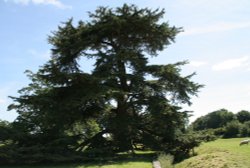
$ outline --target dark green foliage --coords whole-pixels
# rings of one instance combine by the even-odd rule
[[[241,124],[237,121],[233,121],[228,123],[227,124],[225,127],[224,139],[225,138],[233,138],[238,137],[240,136]]]
[[[42,164],[49,163],[62,163],[73,162],[77,162],[81,161],[85,159],[83,155],[81,153],[66,149],[65,147],[53,146],[48,146],[39,144],[31,146],[21,146],[11,143],[0,148],[0,165],[10,164],[14,164],[18,165],[23,164],[33,164],[44,163]]]
[[[206,142],[213,141],[217,138],[211,131],[200,131],[194,132],[190,131],[176,137],[175,142],[171,145],[173,145],[171,149],[164,152],[169,153],[174,156],[174,160],[175,162],[179,162],[191,156],[193,156],[196,154],[194,150],[194,148],[199,146],[202,142]]]
[[[206,130],[195,132],[199,135],[198,138],[199,139],[203,142],[207,142],[216,140],[218,138],[216,134],[214,129],[209,129],[211,130]]]
[[[12,97],[15,103],[9,106],[9,109],[15,109],[19,114],[14,126],[23,134],[14,140],[20,146],[51,145],[51,149],[55,147],[62,147],[66,150],[76,150],[81,152],[92,153],[119,152],[133,150],[137,144],[142,144],[148,148],[159,150],[170,150],[174,148],[176,139],[181,137],[188,119],[188,112],[182,110],[179,106],[183,104],[191,104],[190,97],[195,95],[202,86],[191,81],[193,74],[186,76],[181,76],[181,66],[187,62],[179,62],[175,64],[159,65],[149,65],[148,57],[155,56],[174,41],[176,35],[183,30],[170,25],[166,22],[159,22],[164,14],[163,10],[138,9],[135,5],[125,5],[120,8],[112,9],[100,7],[94,13],[90,13],[90,22],[81,22],[74,26],[71,19],[58,28],[49,39],[49,43],[53,46],[51,59],[35,73],[26,71],[32,81],[27,88],[20,89],[20,97]],[[93,59],[95,63],[90,73],[84,72],[84,63],[79,63],[81,58]],[[191,147],[187,145],[180,148],[184,151]]]
[[[182,160],[186,158],[190,155],[190,151],[194,149],[194,147],[197,147],[202,142],[198,134],[184,134],[176,139],[174,151],[170,152],[174,155],[175,155],[175,160],[178,161]]]
[[[222,110],[219,110],[209,113],[206,115],[199,118],[195,121],[192,124],[194,130],[214,129],[222,127],[226,125],[227,123],[236,119],[235,115],[231,112],[225,109],[220,109]]]
[[[250,135],[249,112],[244,110],[243,110],[235,114],[224,109],[209,113],[206,115],[199,118],[192,123],[191,126],[195,131],[201,130],[208,131],[212,132],[215,136],[227,138],[240,137],[246,137]]]
[[[215,136],[222,137],[223,137],[223,136],[225,133],[225,127],[219,127],[221,128],[211,129]]]
[[[242,124],[239,125],[241,125],[240,128],[240,136],[243,137],[249,137],[250,135],[250,121],[247,121]]]
[[[11,124],[9,122],[0,120],[0,144],[2,144],[6,141],[11,139],[12,135],[12,133]]]
[[[243,111],[238,112],[236,115],[238,121],[242,123],[247,122],[245,121],[250,121],[250,112],[245,110],[241,110]]]

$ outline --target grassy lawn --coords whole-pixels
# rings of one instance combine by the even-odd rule
[[[195,150],[197,152],[197,156],[192,157],[180,163],[175,165],[175,168],[209,168],[213,167],[220,168],[249,168],[250,166],[250,145],[247,145],[239,146],[239,142],[244,139],[247,139],[245,138],[235,138],[231,139],[219,139],[215,141],[202,144],[202,145]]]
[[[75,164],[55,165],[47,165],[27,166],[0,166],[2,168],[152,168],[152,164],[153,156],[155,155],[154,152],[137,152],[136,156],[134,157],[130,156],[126,154],[121,154],[120,159],[116,159],[115,161],[98,161],[98,158],[94,163],[82,164]]]
[[[78,164],[70,165],[52,166],[14,166],[16,167],[12,166],[1,166],[1,168],[152,168],[152,163],[150,162],[145,162],[141,161],[143,162],[137,161],[132,161],[130,162],[118,162],[114,163],[100,164]]]

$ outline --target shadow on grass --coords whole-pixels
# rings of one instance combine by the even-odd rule
[[[1,166],[1,168],[96,168],[105,167],[109,168],[109,166],[113,168],[114,168],[114,166],[119,167],[123,165],[125,165],[129,163],[147,163],[152,162],[152,160],[156,158],[156,154],[154,152],[150,151],[146,152],[137,152],[136,154],[124,153],[119,153],[112,157],[104,157],[106,156],[100,157],[101,156],[93,158],[90,160],[82,162],[76,163],[72,163],[52,164],[48,164],[34,165],[20,166],[22,165],[8,166]]]

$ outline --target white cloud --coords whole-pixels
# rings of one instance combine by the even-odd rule
[[[189,65],[195,67],[200,67],[207,64],[206,62],[202,61],[190,61]]]
[[[249,63],[250,60],[248,56],[244,56],[244,57],[232,59],[229,59],[222,62],[214,65],[212,68],[212,70],[217,71],[228,70],[241,67],[246,67],[250,64]]]
[[[68,5],[63,4],[60,0],[3,0],[6,2],[12,2],[18,4],[27,5],[31,4],[40,5],[52,5],[61,9],[71,9],[72,7]]]
[[[243,28],[249,28],[250,26],[250,22],[231,23],[222,22],[213,25],[200,27],[192,28],[188,28],[182,33],[179,35],[191,35],[202,34],[209,33],[220,32],[232,30]]]

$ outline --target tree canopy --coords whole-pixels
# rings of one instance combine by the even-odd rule
[[[236,115],[236,116],[239,122],[243,123],[249,121],[250,121],[250,112],[245,110],[243,110],[239,111]]]
[[[125,5],[114,9],[106,7],[100,7],[94,12],[89,14],[90,21],[80,21],[75,25],[73,19],[71,19],[62,24],[49,38],[49,43],[53,46],[51,59],[35,73],[30,71],[26,72],[31,81],[29,85],[19,91],[20,97],[12,97],[15,103],[9,106],[9,109],[14,109],[20,114],[15,122],[16,127],[22,128],[30,136],[36,139],[35,143],[54,145],[59,142],[80,151],[94,149],[110,149],[110,151],[123,151],[132,150],[141,144],[152,149],[162,149],[171,150],[176,139],[183,131],[189,114],[182,110],[180,104],[191,104],[190,97],[195,96],[202,85],[195,83],[191,79],[194,74],[186,76],[181,76],[181,67],[187,62],[178,62],[174,64],[154,65],[149,63],[148,58],[157,56],[158,52],[163,50],[174,41],[176,36],[183,29],[172,26],[160,19],[164,16],[164,10],[144,8],[140,9],[133,5]],[[89,72],[85,71],[84,66],[89,63],[87,59],[94,60],[93,69]],[[27,141],[18,141],[24,145]]]
[[[194,130],[198,130],[213,129],[222,127],[226,125],[227,123],[236,119],[235,115],[231,112],[225,109],[222,109],[215,111],[207,114],[207,115],[197,118],[192,124]]]
[[[250,112],[245,110],[242,110],[236,113],[235,114],[225,109],[221,109],[216,111],[208,113],[207,115],[199,117],[191,124],[191,128],[195,131],[209,132],[217,136],[220,136],[225,138],[244,137],[248,137],[250,134],[249,123],[250,125],[249,117]]]

